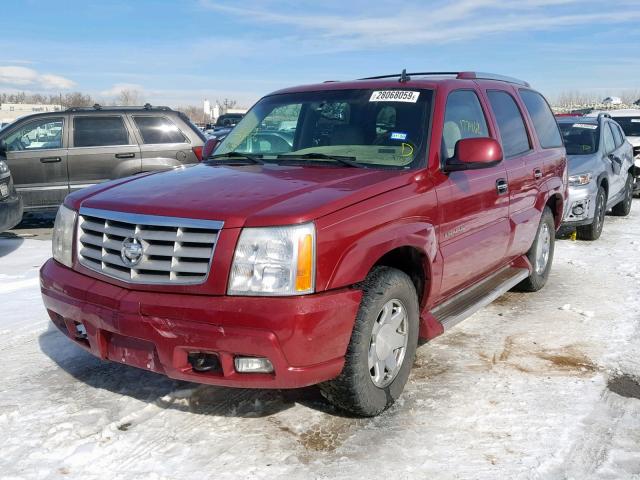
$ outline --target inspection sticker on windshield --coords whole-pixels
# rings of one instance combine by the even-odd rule
[[[572,127],[577,128],[590,129],[594,130],[598,128],[598,126],[593,124],[589,124],[578,123],[574,124],[573,123]]]
[[[414,91],[392,90],[388,91],[374,91],[371,96],[369,102],[401,102],[416,103],[418,99],[420,92]]]
[[[390,136],[391,140],[402,140],[402,141],[406,140],[407,136],[407,133],[401,132],[391,132]]]

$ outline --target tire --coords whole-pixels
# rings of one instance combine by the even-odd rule
[[[369,417],[377,415],[392,405],[401,394],[407,381],[414,359],[418,341],[419,315],[418,299],[415,288],[410,278],[405,273],[390,267],[379,266],[372,269],[363,284],[363,295],[345,357],[345,364],[340,376],[319,386],[324,397],[340,409],[358,416]],[[405,314],[396,328],[395,323],[385,322],[400,315],[403,310]],[[396,368],[387,373],[388,364],[380,356],[393,363],[392,356],[396,361]],[[402,341],[406,342],[404,347],[394,348],[388,344],[400,345]],[[374,366],[370,368],[372,360]]]
[[[606,193],[603,187],[600,185],[596,197],[596,205],[593,222],[589,224],[577,227],[577,238],[581,240],[593,241],[598,239],[602,232],[606,211]]]
[[[543,288],[547,281],[552,266],[555,247],[555,223],[553,215],[549,207],[545,207],[539,224],[533,244],[527,253],[527,256],[532,266],[532,271],[529,277],[517,284],[514,290],[528,292],[535,292]]]
[[[630,172],[626,180],[624,193],[624,199],[612,208],[612,214],[615,216],[628,216],[631,210],[632,203],[633,197],[633,178]]]

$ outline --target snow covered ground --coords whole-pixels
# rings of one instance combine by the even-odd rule
[[[259,391],[237,390],[175,382],[158,375],[93,358],[50,327],[39,297],[37,269],[50,254],[50,241],[0,239],[0,428],[0,478],[141,479],[345,478],[426,479],[640,479],[640,402],[636,385],[623,374],[640,379],[640,200],[635,200],[630,218],[608,217],[602,238],[594,243],[559,240],[552,274],[547,288],[536,294],[509,293],[441,337],[420,348],[413,373],[402,400],[378,419],[349,419],[332,410],[313,388],[297,391]]]

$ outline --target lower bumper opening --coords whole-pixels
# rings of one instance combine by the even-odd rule
[[[200,352],[189,352],[187,359],[194,372],[203,373],[209,373],[222,374],[222,367],[218,355],[212,353]]]

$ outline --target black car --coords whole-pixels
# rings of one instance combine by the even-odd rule
[[[21,197],[17,194],[7,163],[0,160],[0,233],[12,228],[21,221],[23,213],[23,203]]]

